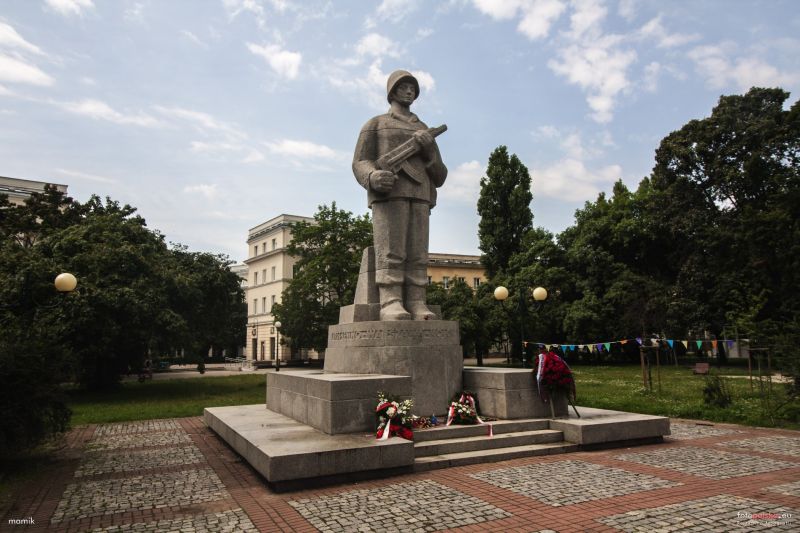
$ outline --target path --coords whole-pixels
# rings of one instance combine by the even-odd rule
[[[179,531],[183,532],[252,531],[474,531],[523,532],[698,531],[800,531],[800,432],[749,428],[724,424],[702,425],[686,421],[673,423],[673,436],[658,445],[522,459],[435,471],[279,494],[271,491],[260,477],[205,426],[200,417],[87,426],[70,431],[64,458],[46,479],[31,483],[19,494],[12,510],[0,523],[1,531]],[[18,523],[31,518],[35,525]]]

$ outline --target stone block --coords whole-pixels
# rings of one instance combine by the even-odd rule
[[[397,438],[381,441],[376,440],[372,434],[348,435],[328,435],[275,412],[265,409],[263,405],[240,406],[208,408],[204,411],[204,422],[271,483],[374,470],[382,470],[413,465],[414,459],[414,447],[412,442]]]
[[[478,398],[481,414],[501,419],[550,418],[551,414],[550,406],[541,400],[531,370],[521,369],[489,368],[479,367],[465,367],[463,374],[464,389],[474,393]],[[556,417],[567,416],[569,407],[566,395],[557,395],[553,400],[553,410]]]
[[[572,412],[568,418],[550,421],[550,428],[563,431],[565,440],[585,446],[602,444],[609,445],[615,442],[632,442],[663,437],[670,434],[669,418],[660,416],[646,415],[585,407],[578,406],[578,411],[582,417],[578,418]]]

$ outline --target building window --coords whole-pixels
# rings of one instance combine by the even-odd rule
[[[428,285],[432,284],[432,278],[431,276],[427,276],[427,281]]]
[[[442,282],[445,289],[448,289],[449,287],[450,277],[448,276],[444,276]]]
[[[257,314],[257,299],[254,299],[253,302],[252,314]]]
[[[273,266],[271,268],[271,279],[273,282],[276,278],[276,268],[277,267]]]
[[[258,285],[258,272],[254,272],[253,275],[253,280],[254,286],[257,285]]]
[[[478,287],[479,289],[480,283],[481,281],[479,277],[475,277],[474,279],[473,277],[473,288],[477,289]]]
[[[265,241],[263,244],[262,242],[262,253],[266,253],[267,250],[266,243]]]
[[[277,247],[277,239],[273,238],[272,241],[272,250],[275,250]]]
[[[266,283],[267,279],[266,273],[266,269],[263,269],[262,272],[262,282],[265,283]]]
[[[262,311],[263,313],[267,313],[268,312],[266,306],[266,297],[262,297]]]
[[[254,247],[254,251],[253,255],[256,256],[258,255],[258,245],[257,245],[255,246]]]
[[[277,296],[273,295],[271,297],[271,304],[273,307],[276,302],[276,297]]]
[[[460,277],[460,276],[455,279],[457,279],[465,283],[465,277]]]

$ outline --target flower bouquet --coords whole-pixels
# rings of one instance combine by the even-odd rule
[[[446,425],[456,424],[469,425],[483,423],[478,414],[475,399],[471,393],[465,391],[460,395],[458,400],[452,401],[448,412],[448,417]]]
[[[570,369],[566,362],[554,352],[543,352],[538,355],[534,372],[538,390],[542,401],[549,404],[552,418],[555,418],[554,409],[552,399],[556,392],[562,392],[566,393],[568,401],[579,418],[581,418],[574,404],[576,396],[576,392],[574,378]]]
[[[413,401],[409,399],[401,401],[387,396],[383,393],[379,391],[378,396],[378,403],[376,409],[377,428],[376,439],[385,440],[395,435],[408,440],[413,440],[412,420],[411,409],[413,405]]]

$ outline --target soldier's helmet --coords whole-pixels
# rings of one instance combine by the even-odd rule
[[[409,81],[414,85],[416,93],[415,99],[419,97],[420,89],[418,81],[410,72],[403,70],[396,70],[390,74],[387,83],[387,99],[391,104],[391,96],[396,86],[402,81]]]

